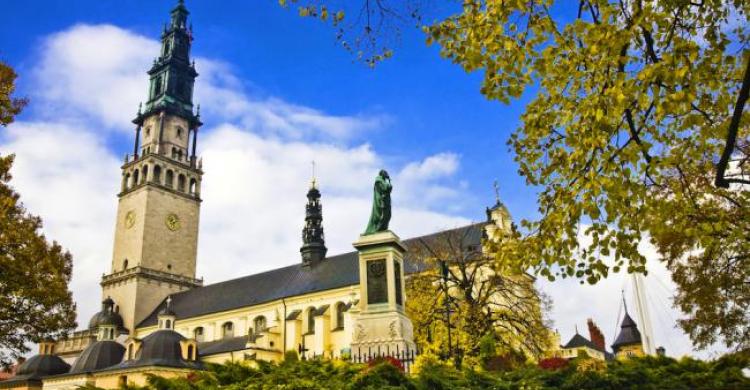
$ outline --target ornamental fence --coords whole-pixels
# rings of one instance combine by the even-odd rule
[[[357,353],[327,354],[302,354],[303,358],[312,359],[318,359],[325,358],[344,361],[361,364],[369,364],[372,362],[380,360],[388,360],[406,373],[411,373],[412,368],[416,359],[420,354],[419,350],[412,348],[399,348],[398,346],[394,349],[389,347],[383,348],[379,347],[375,348],[368,348],[366,352]]]

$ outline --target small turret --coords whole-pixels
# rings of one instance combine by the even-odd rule
[[[325,244],[322,222],[322,207],[320,201],[321,194],[317,187],[316,181],[313,177],[310,188],[307,194],[308,201],[306,207],[305,225],[302,232],[302,236],[303,244],[300,250],[302,256],[303,264],[308,265],[313,265],[325,258],[327,251]]]
[[[625,309],[625,315],[621,324],[620,332],[612,345],[612,348],[617,358],[625,358],[644,355],[641,335],[636,324]]]
[[[158,314],[158,322],[160,330],[174,330],[174,323],[176,319],[176,315],[171,308],[171,295],[166,300],[166,306]]]

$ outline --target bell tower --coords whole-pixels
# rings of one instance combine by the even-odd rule
[[[113,299],[127,329],[133,334],[136,325],[152,311],[167,295],[202,285],[202,280],[196,279],[195,274],[202,174],[201,162],[196,155],[198,129],[201,125],[199,109],[194,113],[192,100],[194,81],[198,74],[190,60],[190,49],[192,41],[192,28],[187,25],[188,11],[181,0],[171,12],[171,19],[161,34],[161,51],[148,72],[150,78],[148,99],[133,121],[136,126],[132,156],[126,155],[122,170],[112,261],[110,273],[103,276],[101,283],[104,297],[109,296]]]

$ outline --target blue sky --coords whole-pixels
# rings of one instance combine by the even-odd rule
[[[373,69],[354,61],[350,54],[337,45],[332,28],[312,19],[299,18],[294,8],[284,9],[274,1],[225,1],[220,8],[210,2],[188,1],[195,32],[194,55],[221,59],[230,64],[234,73],[253,94],[271,95],[336,114],[369,113],[387,114],[392,120],[388,125],[360,136],[397,166],[410,158],[421,158],[447,149],[461,156],[460,176],[466,181],[477,203],[461,211],[462,215],[475,220],[483,218],[483,207],[494,202],[492,183],[496,178],[500,181],[503,199],[516,217],[532,217],[536,209],[532,190],[524,186],[505,144],[508,135],[517,125],[523,105],[518,103],[509,106],[487,100],[478,93],[481,74],[466,74],[461,68],[439,57],[437,47],[426,47],[423,33],[414,28],[406,28],[395,49],[396,56]],[[0,27],[0,58],[14,65],[22,76],[19,82],[19,94],[33,96],[24,75],[33,65],[41,41],[48,35],[79,23],[94,24],[107,23],[123,27],[148,37],[158,37],[172,2],[50,1],[43,7],[31,2],[13,2],[7,5],[9,18]],[[123,151],[128,150],[130,139],[112,146]],[[23,118],[33,114],[40,107],[32,105]],[[206,116],[205,123],[210,126],[212,118]],[[146,86],[144,69],[144,95]]]
[[[392,228],[404,238],[485,219],[484,208],[494,203],[493,180],[499,179],[501,197],[516,221],[535,216],[535,193],[520,177],[505,142],[517,126],[525,101],[516,101],[509,105],[487,101],[478,93],[482,74],[466,74],[460,67],[440,58],[437,47],[426,47],[421,31],[406,28],[392,58],[371,69],[356,61],[336,43],[333,29],[317,21],[298,17],[295,9],[283,9],[274,1],[215,1],[187,1],[196,35],[192,53],[197,63],[196,101],[204,107],[198,148],[205,161],[197,273],[210,283],[298,262],[305,195],[310,177],[310,160],[316,160],[323,201],[327,245],[331,254],[348,251],[368,219],[372,180],[380,167],[388,168],[394,180],[394,211]],[[132,117],[146,94],[148,65],[158,51],[157,40],[175,0],[153,1],[48,1],[43,4],[17,1],[3,5],[7,16],[0,25],[0,58],[18,70],[18,95],[30,97],[31,104],[11,127],[0,134],[0,153],[15,152],[14,183],[29,210],[43,218],[47,235],[68,247],[74,257],[73,294],[79,305],[79,323],[85,324],[98,307],[99,275],[109,272],[121,156],[132,150]],[[595,286],[580,286],[575,280],[538,284],[555,300],[551,316],[565,341],[591,317],[598,322],[609,343],[614,340],[621,289],[630,289],[626,275],[614,275]],[[680,314],[668,307],[673,285],[666,270],[657,262],[653,247],[643,244],[651,265],[653,320],[657,341],[677,356],[692,349],[684,334],[673,327]]]

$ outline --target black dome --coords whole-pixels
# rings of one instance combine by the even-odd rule
[[[95,314],[91,319],[89,323],[89,329],[94,330],[101,325],[113,325],[120,329],[124,328],[124,323],[122,317],[117,313],[109,311],[103,311]]]
[[[66,373],[70,370],[70,365],[66,363],[60,358],[54,355],[35,355],[20,365],[16,373],[18,377],[22,376],[32,378],[38,378],[46,376],[62,374]]]
[[[90,372],[113,366],[119,364],[122,360],[125,350],[124,346],[114,341],[108,340],[103,340],[92,343],[88,346],[75,361],[70,372],[73,373]]]
[[[119,367],[123,368],[141,366],[163,366],[174,367],[201,368],[202,364],[198,361],[189,361],[182,358],[181,340],[182,341],[187,339],[173,330],[163,329],[155,332],[147,336],[142,340],[141,345],[135,359],[124,361]]]

